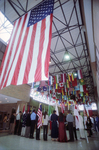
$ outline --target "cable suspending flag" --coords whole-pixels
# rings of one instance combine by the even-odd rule
[[[50,50],[52,31],[52,24],[53,12],[54,0],[46,0],[39,5],[35,8],[14,22],[14,26],[10,40],[5,52],[1,66],[0,71],[0,89],[1,89],[11,84],[16,85],[31,83],[43,80],[48,80],[49,66],[50,54]]]

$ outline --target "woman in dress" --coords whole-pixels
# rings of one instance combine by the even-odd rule
[[[92,123],[90,117],[88,115],[86,123],[88,134],[89,134],[88,137],[91,137],[92,133],[91,128],[92,127]]]
[[[51,132],[51,136],[52,140],[57,141],[58,139],[58,129],[57,125],[58,117],[56,114],[56,111],[54,109],[52,116],[51,114],[52,127]]]
[[[67,140],[66,132],[65,127],[65,123],[64,125],[65,119],[65,118],[62,112],[60,112],[59,119],[58,118],[59,124],[59,137],[58,141],[61,142],[66,142]]]

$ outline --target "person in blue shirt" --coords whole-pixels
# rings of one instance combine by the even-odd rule
[[[35,127],[36,117],[35,109],[34,109],[31,114],[30,117],[31,121],[30,132],[30,138],[34,138],[34,131]]]

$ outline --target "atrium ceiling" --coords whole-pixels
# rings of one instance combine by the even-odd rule
[[[83,74],[84,80],[86,84],[87,88],[89,92],[89,96],[93,99],[94,99],[94,86],[91,68],[89,52],[88,48],[88,44],[86,38],[86,31],[82,15],[81,5],[80,0],[55,0],[54,5],[53,19],[52,32],[52,36],[50,53],[51,63],[49,67],[49,74],[53,76],[59,74],[59,75],[62,73],[77,72],[77,70],[81,69]],[[37,5],[43,1],[41,0],[4,0],[0,1],[0,10],[12,24],[19,18]],[[2,59],[4,52],[4,46],[0,40],[0,64]],[[65,54],[69,54],[70,58],[69,60],[66,60],[65,55]]]

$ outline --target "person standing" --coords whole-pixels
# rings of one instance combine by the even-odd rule
[[[73,132],[75,136],[76,141],[77,139],[77,135],[76,130],[75,117],[76,116],[72,116],[74,117],[73,126]]]
[[[32,112],[31,116],[30,117],[31,121],[30,132],[30,138],[34,138],[34,130],[36,121],[36,117],[35,108]]]
[[[17,133],[19,126],[20,120],[21,110],[16,116],[16,122],[14,134],[18,134]]]
[[[90,117],[88,115],[86,123],[88,134],[89,134],[88,137],[91,137],[92,133],[91,128],[92,127],[92,123]]]
[[[54,110],[52,115],[51,116],[52,125],[51,132],[51,136],[52,140],[57,141],[58,139],[58,127],[57,126],[58,116],[56,115],[56,111]]]
[[[30,115],[31,111],[30,109],[27,115],[26,122],[26,126],[25,137],[29,137],[30,133],[30,128],[31,122],[30,117],[31,113]]]
[[[49,118],[46,111],[45,112],[43,116],[43,140],[46,141],[47,141],[47,136],[48,128],[48,124]]]
[[[10,127],[9,134],[13,134],[14,132],[14,125],[15,117],[15,113],[12,113],[10,120]]]
[[[61,142],[66,142],[67,140],[67,138],[65,128],[65,123],[64,125],[65,120],[64,116],[62,112],[60,112],[58,122],[59,120],[59,136],[58,141]]]
[[[74,119],[72,113],[71,115],[70,111],[69,109],[68,114],[66,118],[67,123],[68,122],[69,135],[70,138],[69,141],[74,141],[73,128],[73,123]]]
[[[79,125],[80,137],[81,139],[85,139],[85,135],[83,122],[83,118],[80,114],[80,111],[79,113]]]
[[[6,130],[6,128],[7,116],[8,115],[4,114],[3,125],[3,130]]]

